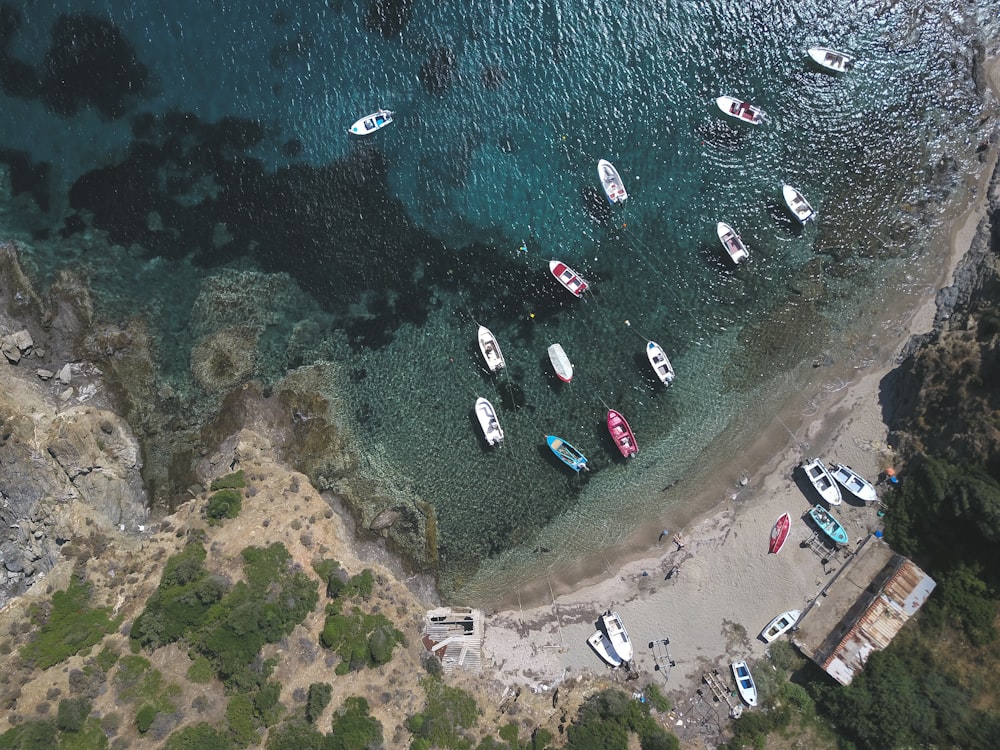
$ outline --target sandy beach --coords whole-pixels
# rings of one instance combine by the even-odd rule
[[[763,656],[767,647],[758,635],[773,617],[786,610],[803,609],[820,592],[845,555],[881,526],[877,507],[844,502],[836,511],[851,538],[846,553],[824,556],[801,544],[814,532],[802,517],[817,499],[796,466],[812,455],[848,464],[874,482],[894,461],[880,399],[880,381],[895,365],[901,349],[911,335],[929,331],[934,320],[936,290],[951,284],[955,267],[969,249],[985,211],[985,197],[996,160],[996,145],[986,161],[972,206],[952,222],[950,256],[933,288],[887,312],[886,321],[856,360],[817,370],[810,389],[793,396],[751,449],[732,459],[730,470],[705,492],[722,500],[706,515],[682,520],[680,527],[637,532],[648,537],[648,549],[639,555],[623,553],[627,562],[608,563],[605,577],[563,592],[568,575],[561,575],[558,582],[536,581],[521,603],[488,612],[485,649],[498,681],[545,692],[580,674],[605,675],[632,690],[656,679],[675,707],[674,731],[688,736],[683,714],[699,700],[696,694],[704,673],[742,658],[752,663]],[[634,644],[637,681],[626,681],[623,671],[606,668],[586,642],[602,612],[610,608],[619,611]],[[776,519],[787,510],[793,520],[788,542],[778,555],[767,554],[770,531]],[[672,668],[656,671],[650,643],[668,637]],[[581,576],[590,574],[588,566],[580,565]]]

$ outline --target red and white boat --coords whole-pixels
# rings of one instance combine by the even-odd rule
[[[558,378],[562,381],[567,383],[571,382],[573,375],[573,366],[568,356],[560,344],[556,343],[549,346],[548,351],[549,357]]]
[[[777,554],[783,547],[789,535],[791,521],[789,513],[785,512],[776,521],[772,529],[769,547],[769,553]]]
[[[639,451],[632,431],[628,423],[622,414],[609,408],[607,415],[607,426],[610,433],[623,457],[628,458],[634,456]]]
[[[554,260],[550,260],[549,267],[552,274],[562,285],[576,297],[581,297],[584,292],[589,288],[588,282],[581,277],[572,269],[560,261]]]

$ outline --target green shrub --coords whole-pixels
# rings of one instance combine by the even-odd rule
[[[215,491],[225,489],[243,489],[246,485],[243,469],[216,479],[211,483],[210,490]]]
[[[59,701],[56,720],[56,725],[59,730],[65,732],[78,732],[83,726],[92,709],[92,703],[85,698],[66,698]]]
[[[347,664],[347,671],[356,671],[368,666],[379,666],[391,660],[395,645],[403,641],[403,634],[381,613],[367,614],[354,606],[350,615],[342,614],[339,602],[334,602],[327,606],[327,616],[320,638],[321,644],[341,655],[342,663],[338,667],[338,674],[347,673],[339,671],[342,665]]]
[[[252,701],[248,696],[238,693],[230,697],[226,709],[226,717],[228,725],[228,733],[237,747],[244,748],[259,741]]]
[[[96,664],[102,671],[106,673],[116,664],[119,657],[118,653],[112,649],[108,648],[105,648],[100,651],[95,659]]]
[[[136,727],[141,734],[145,734],[149,729],[155,719],[158,712],[155,707],[149,704],[144,704],[139,709],[136,715]]]
[[[661,691],[659,687],[655,682],[651,682],[646,686],[645,693],[647,699],[652,707],[661,713],[665,713],[669,712],[671,708],[671,704],[669,700]]]
[[[424,711],[407,719],[406,726],[417,738],[427,740],[431,746],[456,749],[466,747],[469,743],[463,736],[463,731],[472,727],[475,723],[478,716],[478,709],[474,697],[460,688],[447,685],[438,678],[428,677],[421,680],[426,696],[426,703]]]
[[[57,731],[52,722],[39,720],[31,720],[18,725],[0,735],[0,749],[7,750],[51,750],[56,745]]]
[[[205,509],[205,513],[210,523],[221,523],[222,518],[236,518],[241,510],[242,496],[238,489],[222,489],[211,496]]]
[[[293,719],[270,730],[265,746],[266,750],[328,750],[328,737],[320,732],[303,719]]]
[[[234,750],[234,744],[230,739],[206,723],[186,727],[170,735],[164,746],[165,750]]]
[[[100,722],[95,718],[89,718],[78,732],[61,734],[59,738],[58,750],[106,750],[109,746],[109,741],[103,730]]]
[[[332,697],[332,686],[328,683],[313,683],[309,687],[305,713],[307,720],[314,724],[318,719],[329,704]]]
[[[328,737],[329,741],[327,745],[328,750],[364,750],[365,748],[382,746],[383,730],[381,723],[370,715],[368,702],[362,697],[348,697],[334,715],[332,721],[332,732]]]
[[[180,687],[174,684],[165,684],[161,672],[152,668],[148,660],[140,656],[130,654],[120,658],[118,668],[112,678],[119,700],[128,703],[150,704],[157,712],[172,713],[177,709],[173,701],[182,693]]]
[[[35,612],[42,619],[36,623],[39,627],[36,637],[22,648],[21,654],[24,659],[32,662],[37,669],[46,669],[99,642],[107,633],[112,632],[121,624],[122,618],[109,619],[107,608],[89,608],[90,587],[78,573],[74,571],[67,590],[54,592],[51,609],[46,618]]]
[[[532,735],[531,741],[528,747],[528,750],[547,750],[550,746],[550,744],[554,738],[552,734],[547,729],[541,728],[536,728]]]
[[[214,674],[211,664],[208,659],[203,656],[196,656],[189,667],[186,674],[188,679],[192,682],[202,684],[210,682]]]

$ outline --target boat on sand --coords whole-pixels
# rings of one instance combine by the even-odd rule
[[[776,554],[782,549],[788,537],[790,529],[791,521],[789,513],[785,512],[778,518],[773,527],[771,533],[769,547],[769,553]]]
[[[631,662],[633,655],[633,647],[627,632],[617,611],[608,610],[602,616],[602,627],[616,655],[624,662]]]
[[[666,386],[670,386],[675,381],[675,373],[673,368],[662,347],[655,342],[651,340],[647,342],[646,350],[648,359],[661,383]]]
[[[487,327],[480,325],[478,329],[478,341],[481,352],[491,372],[495,372],[505,367],[505,360],[499,347],[497,340],[494,335]]]
[[[722,112],[731,117],[751,124],[758,125],[766,121],[767,116],[764,110],[747,102],[728,96],[720,96],[716,100],[717,105]]]
[[[567,466],[577,473],[588,470],[586,457],[579,450],[563,439],[553,435],[547,435],[546,440],[549,447],[556,456]]]
[[[863,502],[872,503],[878,500],[877,492],[873,484],[864,478],[849,466],[838,463],[833,463],[830,468],[830,472],[834,479],[849,493]]]
[[[475,412],[486,441],[490,445],[498,445],[503,439],[504,435],[494,408],[491,402],[485,398],[479,396],[475,403]]]
[[[567,383],[571,382],[573,375],[573,366],[562,346],[558,343],[548,346],[548,352],[549,358],[557,376],[560,380]]]
[[[610,204],[623,203],[628,197],[622,180],[616,168],[607,160],[601,159],[598,163],[598,172],[601,183]]]
[[[831,505],[839,505],[842,501],[840,490],[829,471],[821,459],[817,458],[809,458],[802,464],[802,468],[810,482],[825,502]]]
[[[611,436],[623,457],[628,458],[637,454],[638,448],[632,430],[623,415],[615,410],[609,409],[607,415],[607,426]]]
[[[761,637],[766,643],[770,643],[791,629],[799,619],[801,612],[798,610],[792,610],[783,613],[775,617],[764,629],[761,633]]]
[[[751,674],[745,660],[732,663],[731,667],[737,686],[740,697],[746,704],[752,707],[757,705],[757,690]]]
[[[833,541],[837,544],[844,545],[848,544],[848,536],[846,531],[840,522],[825,508],[822,505],[818,504],[809,510],[810,516],[821,530]]]
[[[854,57],[832,49],[820,47],[813,47],[808,49],[808,54],[811,59],[820,66],[830,71],[840,73],[846,72],[852,68],[854,63]]]
[[[549,264],[550,271],[557,280],[569,291],[576,297],[581,297],[584,292],[589,288],[589,283],[563,262],[555,260],[551,260]]]
[[[621,666],[622,662],[621,658],[616,654],[612,645],[607,636],[602,630],[598,629],[587,639],[588,643],[603,661],[611,667],[616,667]]]
[[[749,254],[739,235],[735,232],[731,226],[723,222],[718,222],[717,227],[717,233],[720,241],[731,259],[735,264],[739,264],[743,260],[749,259]]]

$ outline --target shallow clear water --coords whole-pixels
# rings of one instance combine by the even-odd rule
[[[74,10],[105,16],[123,32],[153,76],[131,113],[189,110],[209,122],[231,115],[262,120],[266,136],[249,151],[272,171],[287,164],[342,165],[374,148],[385,159],[387,196],[352,213],[319,212],[324,240],[306,250],[293,239],[268,252],[223,259],[240,267],[288,271],[314,298],[264,291],[257,300],[270,332],[259,339],[258,375],[274,380],[289,365],[321,357],[335,362],[335,389],[367,475],[378,480],[388,501],[433,505],[445,591],[482,602],[533,575],[621,539],[644,520],[683,500],[691,482],[732,457],[704,452],[727,429],[734,455],[791,386],[786,373],[824,351],[843,357],[900,282],[905,266],[934,264],[941,249],[926,246],[947,198],[962,200],[962,175],[986,134],[972,60],[975,45],[997,37],[996,3],[981,0],[960,11],[947,2],[626,2],[416,3],[402,31],[387,38],[365,28],[367,4],[175,3],[168,8],[107,0],[74,3]],[[84,263],[107,311],[149,310],[166,349],[163,376],[181,391],[192,388],[184,366],[190,325],[213,329],[191,312],[203,280],[222,272],[207,245],[187,259],[119,249],[112,260],[88,256],[73,238],[29,243],[38,272]],[[131,139],[129,116],[109,121],[87,107],[72,117],[54,116],[37,100],[5,96],[0,132],[4,145],[52,164],[51,180],[65,190],[84,173],[124,159]],[[49,44],[55,9],[29,2],[7,52],[38,66]],[[602,423],[608,405],[627,415],[642,450],[634,460],[621,463]],[[723,118],[713,100],[722,93],[751,100],[768,111],[770,122],[759,129]],[[545,447],[545,434],[560,434],[585,452],[594,471],[583,479],[559,466]],[[471,410],[480,394],[495,403],[507,437],[499,449],[485,449]],[[343,133],[352,120],[380,105],[396,109],[396,123],[360,144]],[[609,208],[600,192],[595,163],[602,157],[616,164],[631,195],[626,206]],[[486,374],[474,340],[478,322],[496,333],[510,367],[497,378]],[[557,256],[592,280],[595,292],[578,301],[554,283],[546,265]],[[804,54],[814,44],[857,54],[856,70],[838,77],[819,71]],[[799,187],[819,212],[819,222],[800,229],[780,202],[783,181]],[[749,247],[752,262],[734,270],[715,237],[719,219],[734,225]],[[679,375],[668,391],[655,381],[643,353],[647,337],[664,345]],[[302,200],[344,206],[350,197],[334,188],[338,166],[330,179],[302,185]],[[560,342],[576,367],[574,381],[564,386],[551,373],[545,349]],[[308,319],[316,329],[305,355],[290,356],[286,341]],[[274,226],[255,214],[247,222],[266,248]],[[438,89],[429,91],[425,66],[437,59]],[[55,193],[52,220],[60,225],[67,200]],[[282,146],[297,138],[302,154],[291,159]]]

